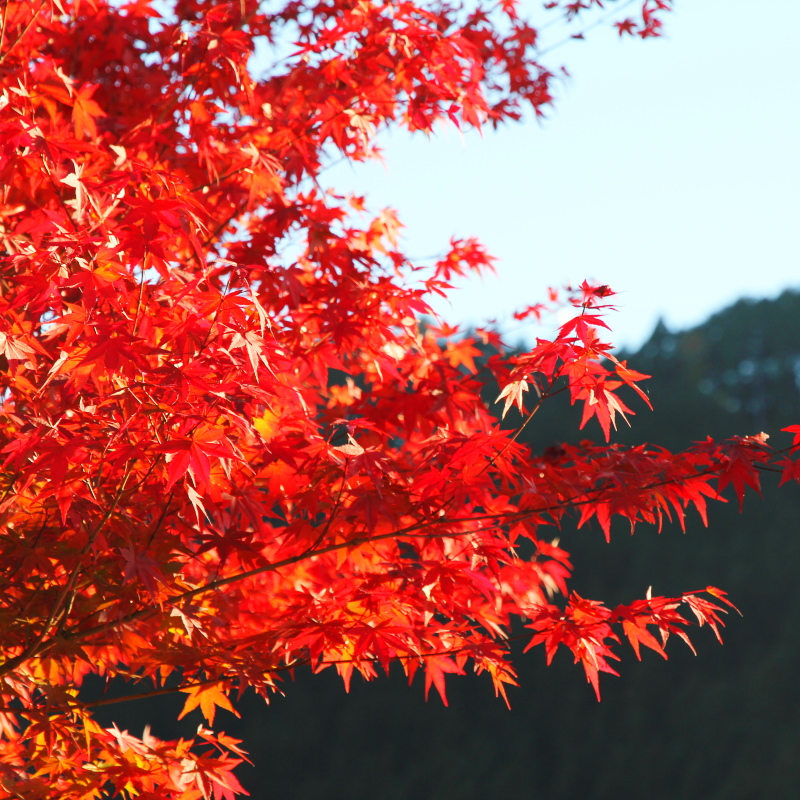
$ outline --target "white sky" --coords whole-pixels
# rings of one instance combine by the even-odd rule
[[[473,279],[436,309],[449,322],[466,324],[498,319],[512,344],[534,332],[509,319],[514,309],[543,300],[547,287],[594,278],[618,291],[618,313],[609,318],[615,344],[636,348],[646,340],[660,315],[673,330],[693,325],[742,296],[767,297],[800,283],[800,0],[676,0],[677,11],[667,15],[665,37],[643,41],[619,37],[607,26],[593,30],[586,41],[570,42],[545,58],[552,69],[565,65],[573,77],[560,87],[558,102],[543,125],[532,120],[481,137],[445,128],[432,140],[395,133],[383,139],[385,163],[332,168],[327,179],[339,189],[365,193],[372,208],[392,206],[405,224],[405,249],[411,256],[424,257],[443,252],[451,235],[478,237],[498,259],[498,278]],[[558,41],[565,33],[552,28],[547,32]],[[542,3],[528,0],[527,6],[538,13]]]

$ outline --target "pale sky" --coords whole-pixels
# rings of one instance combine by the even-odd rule
[[[552,51],[545,61],[554,69],[564,64],[573,76],[558,89],[559,98],[544,124],[532,120],[481,136],[444,129],[431,140],[396,133],[382,139],[387,165],[336,166],[327,176],[332,185],[366,194],[371,207],[393,206],[405,224],[405,250],[418,258],[443,252],[451,235],[478,237],[498,259],[498,278],[474,279],[435,309],[450,322],[466,324],[498,319],[512,344],[534,332],[509,319],[514,309],[543,300],[548,286],[593,279],[615,288],[619,310],[610,320],[613,343],[635,349],[647,339],[660,315],[673,330],[694,325],[742,296],[771,297],[788,287],[800,288],[800,0],[677,0],[662,39],[621,39],[606,26]],[[524,0],[521,5],[540,13],[541,3]],[[549,28],[553,42],[561,40],[565,31]]]

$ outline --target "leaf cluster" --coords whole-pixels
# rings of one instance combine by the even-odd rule
[[[492,258],[474,241],[455,240],[434,264],[417,264],[402,252],[395,212],[368,213],[364,199],[322,188],[321,173],[334,157],[360,161],[377,155],[376,134],[391,124],[430,133],[437,120],[478,127],[544,111],[552,75],[537,59],[536,32],[509,1],[493,7],[405,3],[287,3],[271,10],[256,2],[3,0],[0,4],[0,245],[0,455],[0,628],[3,632],[0,786],[16,797],[232,797],[241,788],[231,770],[245,757],[236,739],[202,726],[194,739],[167,742],[99,726],[78,690],[90,675],[153,682],[157,691],[186,693],[184,714],[199,707],[209,725],[248,688],[268,702],[284,673],[302,666],[371,678],[395,662],[446,700],[445,678],[469,670],[488,674],[499,696],[517,679],[508,657],[511,622],[520,618],[533,632],[528,643],[569,649],[596,691],[621,639],[663,653],[667,638],[700,623],[718,630],[728,600],[719,589],[639,599],[612,609],[568,591],[571,563],[553,537],[564,516],[576,511],[581,525],[596,518],[607,537],[615,515],[634,525],[699,511],[730,484],[740,499],[774,458],[762,436],[699,444],[678,455],[656,447],[583,444],[537,455],[501,426],[482,400],[476,363],[481,338],[420,324],[431,296],[448,292],[452,275],[491,270]],[[614,358],[600,334],[610,288],[585,282],[560,300],[574,318],[518,358],[497,354],[486,361],[506,403],[531,417],[564,386],[586,422],[596,417],[607,442],[618,419],[632,413],[618,392],[646,378]],[[276,58],[264,75],[255,77],[248,63],[258,44]],[[647,1],[642,8],[644,36],[668,3]],[[800,474],[788,456],[779,466],[791,480]],[[564,4],[571,17],[592,4]],[[538,400],[525,408],[530,386]]]

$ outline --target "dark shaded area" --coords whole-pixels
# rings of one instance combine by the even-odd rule
[[[455,678],[448,683],[449,709],[433,698],[425,704],[420,683],[409,689],[399,670],[391,678],[365,684],[356,678],[348,696],[334,673],[298,674],[269,708],[249,694],[241,703],[242,721],[221,711],[216,726],[244,740],[257,768],[240,767],[239,777],[255,799],[300,798],[307,800],[525,798],[603,800],[649,797],[653,800],[735,800],[800,797],[800,644],[799,539],[800,486],[777,487],[777,477],[766,475],[763,500],[750,495],[740,516],[735,501],[711,508],[708,530],[693,515],[684,536],[675,525],[660,533],[642,526],[632,538],[621,524],[607,545],[599,528],[562,531],[562,542],[575,558],[575,590],[611,603],[643,596],[649,584],[658,595],[716,585],[728,591],[745,616],[729,618],[723,648],[705,630],[696,635],[697,658],[679,641],[670,642],[668,663],[648,651],[639,664],[628,646],[620,647],[622,678],[603,677],[601,705],[566,652],[546,669],[541,648],[517,658],[522,688],[510,691],[512,711],[494,697],[487,677]],[[740,302],[691,331],[673,334],[660,325],[640,352],[629,356],[630,366],[654,376],[649,388],[656,411],[650,412],[634,397],[633,429],[620,431],[614,439],[631,443],[649,442],[677,449],[704,437],[769,432],[776,448],[792,441],[780,428],[800,421],[800,340],[796,335],[800,296],[787,292],[775,301]],[[138,734],[148,721],[160,737],[190,733],[202,719],[196,711],[181,726],[173,722],[182,704],[181,698],[163,698],[102,708],[100,718]],[[596,426],[578,434],[579,413],[559,398],[546,405],[526,434],[538,451],[558,440],[600,439]]]

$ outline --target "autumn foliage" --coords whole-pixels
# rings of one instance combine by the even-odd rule
[[[639,384],[647,377],[615,359],[603,335],[612,290],[587,283],[520,312],[520,318],[572,305],[573,318],[525,354],[509,358],[493,331],[466,336],[443,323],[423,324],[432,297],[449,292],[453,277],[491,269],[492,259],[475,240],[454,240],[434,262],[416,263],[401,252],[397,216],[325,187],[324,168],[336,160],[377,157],[376,134],[391,125],[427,133],[441,120],[463,128],[495,125],[547,109],[554,75],[539,59],[537,30],[519,17],[515,0],[459,5],[361,0],[275,2],[182,0],[0,0],[0,618],[0,784],[7,796],[23,798],[232,798],[241,788],[232,770],[246,755],[214,718],[249,688],[268,701],[294,668],[337,669],[347,686],[355,672],[369,680],[393,665],[445,698],[446,675],[485,672],[501,696],[516,677],[508,658],[512,620],[526,626],[528,648],[542,644],[548,662],[560,646],[569,649],[599,696],[599,672],[612,672],[624,641],[662,654],[670,633],[689,643],[691,625],[709,625],[718,635],[727,596],[713,587],[669,598],[648,595],[613,608],[569,591],[571,563],[555,537],[567,517],[609,539],[613,518],[656,524],[705,509],[729,484],[740,501],[765,468],[800,477],[791,453],[774,454],[762,435],[695,444],[684,453],[607,443],[633,403],[649,404]],[[91,712],[108,698],[80,691],[91,674],[129,679],[130,692],[185,692],[184,715],[198,707],[206,720],[192,740],[169,741],[99,726]],[[599,424],[606,442],[532,452],[497,420],[514,406],[531,425],[541,404],[557,394],[583,408],[583,424]],[[615,20],[621,35],[655,36],[669,1],[645,0],[635,18]],[[577,17],[601,2],[547,2],[548,13]],[[501,385],[498,406],[488,407],[480,395],[489,379]]]

